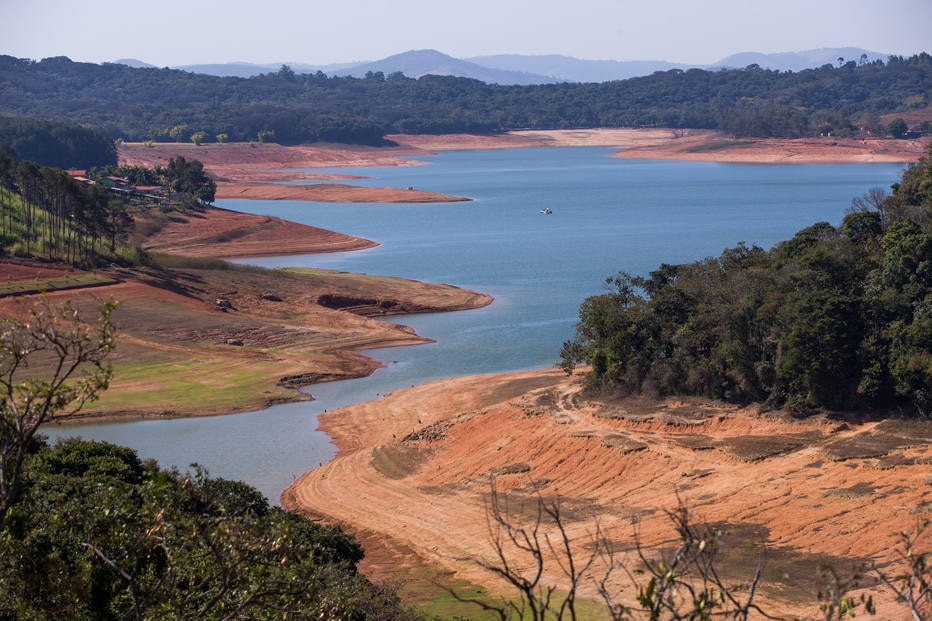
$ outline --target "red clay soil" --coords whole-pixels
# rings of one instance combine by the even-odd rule
[[[803,420],[698,400],[628,400],[608,403],[582,396],[577,380],[551,370],[452,379],[397,391],[378,400],[324,413],[319,422],[341,450],[332,462],[304,474],[281,498],[286,506],[341,526],[360,537],[368,554],[362,568],[374,578],[404,578],[430,567],[450,580],[484,585],[491,593],[514,594],[470,559],[494,557],[486,517],[491,480],[512,504],[512,519],[527,521],[530,501],[558,499],[578,561],[586,555],[597,525],[615,547],[619,561],[635,567],[635,519],[640,543],[653,555],[677,545],[666,511],[675,509],[679,499],[692,509],[695,522],[718,524],[723,531],[721,569],[731,585],[752,577],[764,546],[765,566],[758,599],[764,609],[784,618],[818,618],[818,565],[828,563],[847,576],[859,562],[876,561],[883,568],[896,559],[894,533],[914,528],[932,504],[932,422],[868,421],[820,416]],[[884,619],[906,618],[905,611],[880,590],[872,589]],[[627,593],[626,603],[633,604],[631,580],[620,571],[609,581],[615,593]],[[543,583],[566,586],[566,579],[551,559]],[[588,580],[581,595],[596,599],[594,581]],[[597,559],[589,578],[604,575],[605,565]],[[528,560],[513,553],[511,560],[523,568]]]
[[[180,156],[201,161],[217,184],[217,198],[240,198],[274,200],[302,200],[328,202],[448,202],[470,200],[466,198],[408,188],[372,188],[341,183],[301,184],[281,184],[282,181],[347,180],[360,177],[349,174],[323,173],[299,169],[347,167],[420,165],[418,161],[408,160],[404,156],[428,154],[421,149],[410,147],[373,147],[340,145],[286,146],[252,143],[193,145],[174,143],[127,143],[120,146],[119,159],[121,164],[150,166],[166,165],[171,158]]]
[[[375,242],[361,238],[267,216],[248,214],[213,207],[209,207],[202,212],[188,212],[165,225],[161,230],[147,238],[142,245],[143,249],[168,254],[197,257],[208,256],[221,258],[337,252],[363,249],[377,246]]]

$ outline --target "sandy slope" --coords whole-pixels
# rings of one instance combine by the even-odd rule
[[[341,449],[334,461],[305,474],[282,497],[287,506],[339,524],[359,535],[368,550],[364,568],[376,577],[403,574],[425,563],[443,567],[450,577],[495,586],[492,576],[462,558],[492,555],[484,511],[492,477],[514,499],[558,497],[580,557],[597,524],[630,563],[633,540],[632,518],[638,518],[641,542],[653,551],[671,545],[674,537],[663,511],[675,508],[677,496],[694,509],[698,520],[722,524],[729,551],[721,563],[732,582],[752,575],[764,540],[767,558],[762,595],[772,611],[816,616],[817,564],[828,561],[846,573],[858,559],[892,560],[892,533],[911,527],[932,502],[932,423],[860,422],[820,418],[799,420],[696,400],[657,402],[632,400],[608,404],[581,398],[577,383],[556,370],[453,379],[395,392],[380,400],[325,413],[320,423]],[[885,619],[897,619],[897,608],[882,596]],[[629,582],[619,575],[614,588],[631,593]],[[553,565],[547,580],[566,584]]]

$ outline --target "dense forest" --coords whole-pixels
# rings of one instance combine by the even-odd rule
[[[0,144],[7,144],[18,159],[61,169],[85,169],[97,166],[117,165],[117,151],[113,140],[101,133],[85,126],[21,117],[16,118],[0,115]]]
[[[885,62],[851,61],[793,73],[767,70],[754,65],[739,70],[673,70],[642,77],[603,83],[569,83],[529,86],[492,85],[466,78],[429,75],[418,79],[375,73],[359,78],[296,73],[284,65],[280,71],[249,78],[217,77],[170,69],[132,68],[125,65],[76,63],[62,56],[38,61],[0,56],[0,114],[48,119],[92,126],[113,139],[168,141],[273,141],[285,144],[321,141],[379,144],[391,133],[493,132],[530,128],[627,127],[718,128],[739,136],[798,136],[825,133],[844,135],[862,131],[885,131],[880,116],[929,106],[932,96],[932,56],[924,53],[909,58],[891,57]]]
[[[702,395],[740,403],[763,402],[801,412],[819,408],[900,408],[907,413],[932,417],[932,147],[925,156],[908,168],[889,194],[879,187],[852,201],[852,208],[837,228],[825,222],[816,223],[769,250],[741,245],[724,251],[720,256],[682,265],[662,265],[646,277],[622,273],[607,280],[609,292],[589,298],[581,305],[575,339],[564,344],[561,354],[567,372],[582,361],[590,365],[589,385],[607,392]]]

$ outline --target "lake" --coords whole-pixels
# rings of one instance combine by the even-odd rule
[[[767,248],[818,221],[839,224],[853,197],[898,181],[903,165],[891,164],[762,165],[617,159],[609,157],[611,150],[594,146],[445,152],[421,159],[423,165],[337,170],[370,176],[358,185],[409,187],[469,197],[474,201],[436,204],[343,204],[290,201],[220,200],[218,207],[275,216],[377,241],[381,246],[359,252],[253,259],[242,262],[266,266],[309,266],[443,282],[493,294],[495,303],[479,310],[392,318],[437,342],[426,345],[370,351],[385,367],[368,378],[310,386],[314,401],[277,406],[263,411],[217,417],[86,425],[44,430],[52,438],[74,435],[125,444],[168,467],[201,463],[214,476],[248,481],[273,501],[301,472],[329,460],[336,452],[326,435],[315,430],[317,413],[375,398],[397,388],[451,376],[552,366],[558,360],[561,343],[572,337],[578,306],[587,296],[601,293],[605,278],[622,271],[645,275],[662,263],[680,263],[715,255],[742,242]]]

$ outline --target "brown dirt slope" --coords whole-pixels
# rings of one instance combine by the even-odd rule
[[[228,267],[213,269],[178,268],[169,270],[113,268],[99,272],[111,283],[72,291],[53,291],[46,294],[50,301],[72,299],[86,317],[94,317],[97,304],[111,298],[119,303],[113,318],[118,327],[117,347],[111,358],[115,373],[108,392],[81,412],[83,417],[151,417],[208,415],[259,409],[278,402],[309,398],[294,389],[324,381],[365,376],[380,364],[360,353],[364,349],[422,343],[426,340],[404,326],[373,320],[373,316],[468,309],[489,304],[491,297],[454,287],[402,279],[316,270],[299,273]],[[44,265],[21,266],[8,262],[0,266],[19,279],[53,277],[56,269]],[[32,300],[18,297],[1,297],[0,314],[17,313]]]
[[[359,535],[367,550],[366,571],[375,576],[408,575],[413,568],[429,566],[451,578],[484,585],[494,593],[502,588],[489,574],[463,558],[492,557],[485,512],[491,477],[514,501],[517,514],[522,500],[559,497],[570,534],[581,556],[597,524],[628,563],[635,563],[632,519],[638,520],[640,541],[653,553],[673,545],[675,538],[665,514],[680,498],[693,509],[697,520],[721,525],[727,550],[721,564],[729,580],[737,583],[753,574],[763,541],[767,551],[761,602],[782,615],[817,616],[817,565],[827,561],[844,573],[865,558],[887,563],[894,558],[892,533],[911,528],[932,505],[932,423],[860,422],[822,417],[799,420],[698,400],[600,402],[584,398],[575,380],[553,370],[455,379],[398,391],[378,400],[323,414],[321,424],[341,450],[333,462],[304,474],[281,498],[287,506],[338,524]],[[881,595],[884,619],[896,619],[900,608]],[[551,564],[546,583],[565,584],[559,571]],[[619,592],[633,590],[621,574],[612,585]],[[591,584],[584,594],[595,598]]]
[[[147,237],[140,245],[144,250],[182,256],[208,256],[223,258],[276,255],[304,254],[347,251],[369,248],[378,245],[372,241],[331,231],[267,216],[248,214],[208,206],[203,212],[175,213],[167,223],[160,224],[158,230]]]

